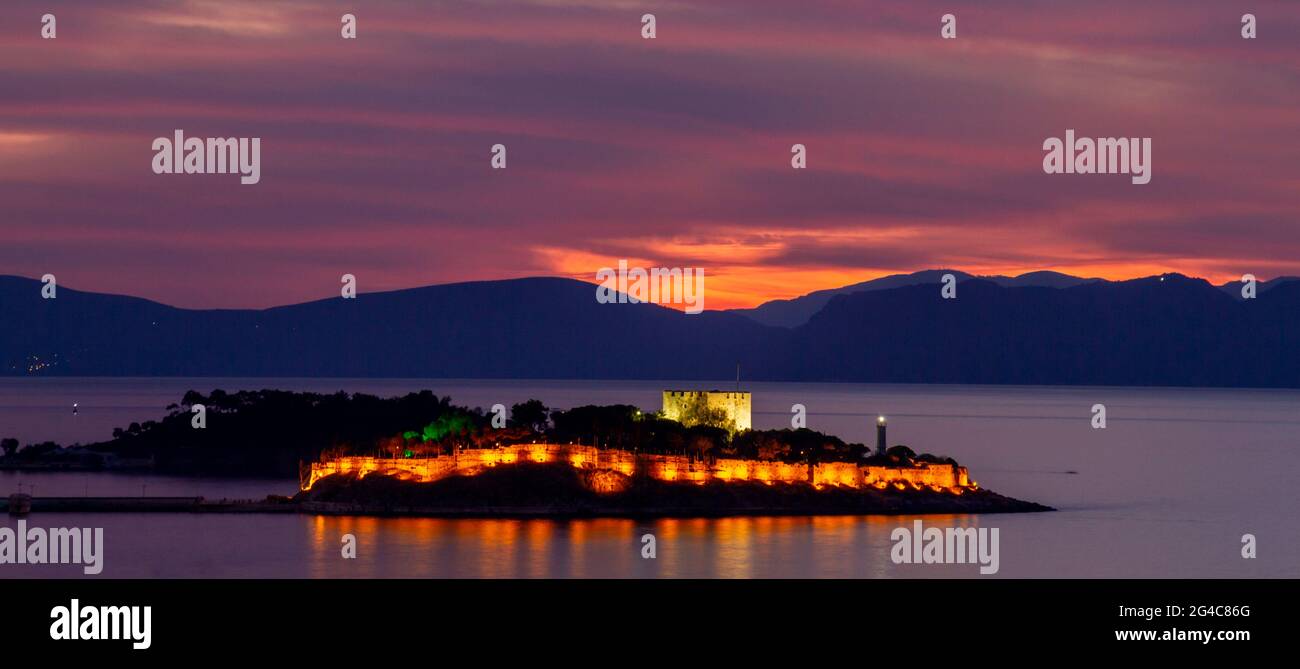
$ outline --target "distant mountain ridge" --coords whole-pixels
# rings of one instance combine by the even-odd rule
[[[324,300],[262,310],[187,310],[132,297],[87,293],[60,286],[57,300],[41,300],[39,281],[0,276],[0,373],[7,375],[523,378],[722,380],[733,377],[738,362],[749,380],[941,383],[1300,387],[1300,280],[1261,282],[1257,299],[1241,300],[1239,283],[1220,286],[1174,274],[1127,281],[1088,280],[1048,272],[989,280],[961,275],[956,299],[941,298],[938,278],[945,270],[930,270],[863,290],[833,291],[806,321],[793,327],[764,324],[738,310],[688,315],[651,304],[598,304],[594,284],[558,277],[449,284]]]
[[[1011,277],[1001,275],[979,276],[953,269],[930,269],[907,274],[895,274],[838,288],[816,291],[796,298],[772,300],[753,308],[728,310],[732,313],[743,315],[763,324],[792,328],[804,324],[836,295],[878,290],[884,290],[913,285],[941,283],[942,276],[951,272],[959,283],[974,279],[985,280],[1004,287],[1036,287],[1067,288],[1087,283],[1110,281],[1098,278],[1083,278],[1052,271],[1035,271]],[[1284,282],[1293,280],[1297,277],[1281,277],[1257,284],[1260,293]],[[1220,288],[1240,297],[1240,282],[1228,282]]]
[[[358,376],[393,377],[433,376],[507,378],[632,378],[645,374],[643,359],[647,351],[724,378],[734,374],[734,357],[765,341],[755,332],[766,328],[742,316],[713,312],[689,316],[651,304],[597,304],[594,284],[564,278],[539,278],[450,284],[359,295],[356,300],[337,298],[260,310],[187,310],[136,298],[83,292],[60,286],[56,300],[41,300],[39,282],[19,277],[0,277],[0,364],[5,375],[26,374],[34,359],[44,373],[65,375]]]
[[[1240,300],[1203,280],[1174,275],[1119,282],[1095,282],[1062,289],[1032,287],[1007,289],[988,281],[972,280],[959,285],[957,300],[942,300],[936,286],[915,286],[837,296],[805,325],[795,329],[794,350],[804,351],[801,377],[826,381],[887,379],[891,382],[1154,386],[1258,387],[1300,387],[1300,282],[1281,283],[1252,300]]]

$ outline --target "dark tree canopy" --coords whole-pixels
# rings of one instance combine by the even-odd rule
[[[532,442],[573,443],[645,453],[687,455],[694,459],[742,458],[807,463],[845,461],[907,466],[917,462],[953,462],[949,459],[917,454],[903,444],[892,447],[883,455],[874,455],[862,444],[852,443],[809,429],[749,430],[733,434],[723,427],[700,424],[689,426],[630,405],[584,406],[552,411],[536,398],[513,405],[507,428],[492,428],[492,418],[481,409],[462,408],[428,390],[387,399],[360,393],[320,394],[273,390],[227,392],[217,389],[206,395],[192,389],[161,418],[114,429],[112,440],[75,449],[62,449],[51,441],[19,449],[16,439],[0,440],[5,456],[23,459],[97,459],[111,455],[122,460],[151,462],[161,471],[250,475],[295,475],[303,462],[347,455],[405,458],[449,454],[464,448],[485,448]],[[206,428],[192,427],[192,407],[201,404],[206,408]]]
[[[549,425],[549,410],[540,400],[532,399],[522,403],[515,404],[511,407],[510,426],[529,429],[538,432],[545,432]]]

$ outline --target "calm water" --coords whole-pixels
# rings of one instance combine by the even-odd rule
[[[1058,513],[923,517],[929,525],[1000,528],[1000,577],[1300,577],[1300,488],[1300,391],[797,384],[745,384],[754,394],[755,424],[759,428],[788,426],[791,404],[807,406],[810,428],[873,444],[875,415],[890,416],[890,442],[959,459],[982,485],[1001,493],[1054,506]],[[976,566],[894,565],[889,559],[891,529],[911,523],[912,517],[851,517],[548,521],[341,518],[288,515],[47,514],[29,516],[31,526],[105,528],[105,577],[977,577]],[[692,383],[628,382],[253,379],[0,379],[0,436],[67,442],[107,439],[113,427],[158,417],[187,390],[279,388],[331,392],[341,389],[387,395],[428,388],[471,406],[508,405],[534,396],[556,408],[591,403],[629,403],[657,409],[660,389]],[[210,479],[74,473],[24,474],[0,472],[0,493],[33,488],[38,495],[189,495],[248,498],[295,491],[295,481]],[[79,568],[0,565],[0,578],[78,575]],[[1249,532],[1258,538],[1258,558],[1240,558],[1241,536]],[[642,560],[640,537],[647,532],[657,537],[657,559]],[[357,536],[358,559],[340,558],[341,536]],[[1107,405],[1107,429],[1091,429],[1091,406]]]

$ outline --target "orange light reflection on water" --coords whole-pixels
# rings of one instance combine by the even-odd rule
[[[910,527],[917,516],[745,516],[714,518],[666,518],[648,521],[614,518],[565,520],[386,518],[321,515],[308,518],[313,578],[359,577],[538,578],[631,577],[692,578],[760,578],[788,571],[789,564],[806,565],[805,578],[876,578],[906,576],[908,568],[889,561],[890,534],[896,527]],[[934,515],[921,517],[928,527],[978,527],[978,515]],[[342,537],[348,533],[357,537],[357,560],[341,558]],[[657,558],[643,559],[641,537],[648,532],[656,536]]]

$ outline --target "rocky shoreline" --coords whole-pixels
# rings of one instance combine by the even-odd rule
[[[431,483],[418,483],[375,474],[360,478],[348,474],[328,477],[293,499],[302,512],[325,514],[451,517],[704,517],[754,515],[886,515],[1050,512],[1052,508],[977,488],[958,494],[928,490],[860,489],[826,486],[819,489],[807,484],[770,485],[749,481],[703,484],[633,478],[625,490],[610,494],[595,493],[584,480],[584,473],[567,465],[525,464],[495,469],[475,476],[457,476]]]

